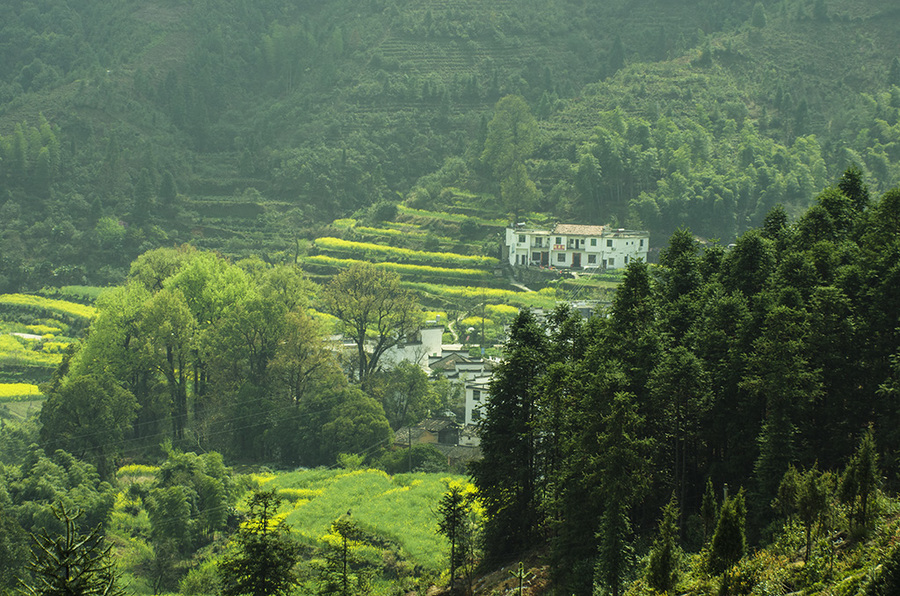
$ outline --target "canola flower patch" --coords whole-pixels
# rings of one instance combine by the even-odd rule
[[[447,252],[428,252],[371,243],[349,241],[337,238],[323,237],[315,240],[316,245],[321,249],[328,251],[351,254],[355,256],[375,258],[381,258],[386,260],[409,261],[445,266],[492,267],[497,265],[499,261],[493,257],[460,254]]]
[[[446,268],[430,266],[389,262],[381,262],[376,265],[402,275],[412,276],[419,275],[431,275],[451,278],[474,279],[483,279],[489,277],[489,273],[483,270],[459,268]],[[325,265],[333,267],[344,268],[349,267],[353,264],[362,261],[355,259],[342,259],[320,255],[304,258],[304,263]]]
[[[96,309],[93,307],[66,301],[25,294],[2,294],[0,297],[0,305],[4,305],[24,307],[36,310],[43,310],[83,319],[90,319],[96,317]]]
[[[0,403],[35,400],[41,396],[38,386],[26,383],[0,383]]]

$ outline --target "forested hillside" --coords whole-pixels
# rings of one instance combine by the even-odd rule
[[[870,174],[874,190],[885,190],[897,180],[898,105],[897,8],[872,0],[837,3],[823,0],[636,2],[505,1],[320,3],[252,2],[78,2],[48,6],[28,1],[6,3],[0,10],[0,227],[0,291],[14,291],[52,284],[121,282],[130,261],[146,249],[187,241],[234,255],[258,254],[275,261],[296,254],[296,240],[317,235],[321,225],[383,201],[440,210],[458,188],[473,194],[472,203],[501,219],[516,214],[644,227],[664,235],[685,224],[697,233],[730,241],[780,201],[795,215],[821,187],[854,162]],[[499,99],[519,95],[536,121],[535,137],[510,170],[491,161],[489,126]],[[473,252],[495,254],[492,238]]]

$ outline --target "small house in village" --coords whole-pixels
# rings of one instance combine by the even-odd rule
[[[504,256],[512,266],[529,267],[546,267],[580,269],[613,269],[626,267],[631,260],[638,259],[647,260],[649,248],[649,232],[593,225],[557,224],[548,230],[529,228],[520,225],[513,228],[506,228]]]

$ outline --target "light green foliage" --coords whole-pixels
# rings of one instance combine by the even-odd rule
[[[24,383],[0,383],[0,403],[14,401],[20,401],[34,399],[41,396],[39,388],[35,385]]]
[[[400,286],[400,276],[366,263],[356,263],[333,278],[323,291],[322,296],[327,311],[342,321],[346,336],[355,343],[357,352],[355,374],[360,381],[364,382],[367,376],[378,370],[380,360],[386,351],[396,346],[417,330],[422,321],[421,313],[414,301],[414,296]]]
[[[38,296],[19,294],[2,294],[0,297],[0,305],[8,305],[24,307],[34,311],[44,311],[52,313],[58,313],[82,319],[90,319],[96,316],[96,310],[92,307],[61,300],[46,298]]]
[[[426,275],[439,278],[459,278],[468,280],[489,277],[489,273],[484,270],[468,268],[451,268],[402,263],[386,262],[378,262],[376,266],[386,271],[411,277]],[[342,269],[351,267],[369,261],[353,259],[342,259],[320,255],[303,258],[304,263],[311,265],[325,265]]]

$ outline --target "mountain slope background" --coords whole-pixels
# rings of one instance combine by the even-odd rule
[[[789,0],[763,3],[717,0],[674,2],[481,1],[425,2],[303,2],[226,0],[218,2],[11,2],[0,8],[0,290],[16,291],[53,283],[106,283],[121,280],[132,257],[150,248],[188,241],[234,255],[261,254],[273,260],[288,258],[299,237],[314,237],[331,221],[385,202],[439,210],[454,205],[459,189],[470,194],[467,203],[487,216],[509,216],[500,199],[500,184],[481,158],[493,106],[508,94],[522,95],[539,122],[539,143],[524,165],[539,194],[530,217],[645,227],[660,235],[684,225],[704,236],[730,241],[779,202],[797,214],[850,164],[858,164],[875,192],[896,184],[900,171],[899,9],[871,0],[844,2]],[[481,252],[494,255],[496,240],[482,237]]]

